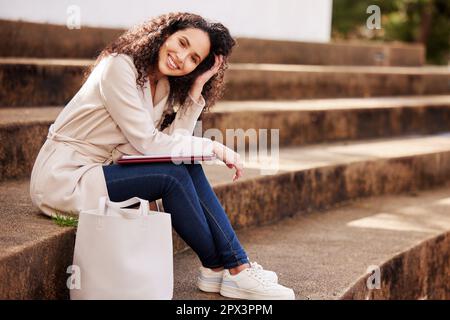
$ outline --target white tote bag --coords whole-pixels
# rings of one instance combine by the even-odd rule
[[[101,197],[99,201],[99,209],[82,211],[79,216],[72,269],[70,296],[72,300],[91,299],[173,299],[173,256],[171,218],[170,214],[163,212],[149,210],[149,201],[134,197],[124,202],[112,202],[106,197]],[[140,209],[123,208],[140,202]],[[75,276],[79,277],[75,283],[72,281]]]

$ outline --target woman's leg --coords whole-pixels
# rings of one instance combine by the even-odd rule
[[[153,164],[123,165],[114,164],[103,167],[109,198],[113,201],[123,201],[133,197],[137,197],[151,201],[163,198],[164,211],[171,213],[172,225],[180,236],[194,251],[198,256],[202,264],[211,268],[221,266],[222,262],[217,252],[212,234],[204,215],[191,179],[185,167],[169,163],[152,163]]]
[[[201,262],[206,267],[213,268],[222,267],[223,263],[215,244],[217,236],[212,233],[204,213],[191,178],[185,166],[171,163],[150,163],[146,164],[120,165],[114,164],[103,167],[109,198],[115,202],[123,201],[135,196],[151,201],[162,198],[165,211],[171,214],[172,224],[174,228],[180,236],[194,251],[198,256]],[[231,259],[231,263],[238,263],[238,261]]]
[[[224,209],[211,186],[205,174],[201,164],[185,164],[197,192],[199,200],[208,223],[213,235],[216,247],[224,264],[224,268],[231,268],[242,264],[249,263],[248,258],[246,253],[242,247],[235,233]]]

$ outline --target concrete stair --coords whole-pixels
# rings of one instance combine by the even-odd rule
[[[430,299],[450,300],[450,288],[448,282],[450,271],[449,255],[450,243],[450,184],[446,186],[422,192],[391,196],[373,197],[361,200],[326,211],[307,214],[300,213],[284,219],[274,224],[238,231],[238,237],[245,248],[251,261],[256,261],[269,270],[276,270],[279,277],[279,283],[293,288],[298,300],[336,299]],[[175,256],[175,290],[174,299],[194,300],[227,299],[216,293],[206,293],[197,289],[196,282],[200,262],[193,252],[187,251]],[[380,289],[369,290],[366,283],[373,269],[369,266],[380,267]]]
[[[241,140],[247,148],[254,128],[283,129],[279,131],[279,146],[298,146],[315,143],[389,137],[410,134],[431,134],[439,132],[450,131],[450,96],[442,96],[422,96],[363,99],[358,98],[346,99],[326,99],[287,101],[226,101],[218,103],[209,114],[205,115],[201,128],[203,134],[209,128],[219,129],[227,143],[231,143],[233,136],[227,136],[226,129],[239,128],[246,132],[246,138]],[[0,137],[4,143],[0,145],[0,181],[18,178],[29,177],[35,159],[46,138],[49,125],[54,122],[62,107],[42,107],[31,108],[0,108]],[[237,141],[234,149],[238,150]]]
[[[224,100],[279,100],[333,98],[370,97],[416,95],[450,94],[450,67],[387,67],[353,66],[324,66],[238,63],[231,65],[229,70],[225,77],[227,89],[224,95]],[[14,58],[0,58],[0,77],[2,81],[3,89],[0,93],[0,107],[15,106],[66,105],[81,86],[84,70],[93,62],[88,60],[60,59]]]
[[[423,46],[418,44],[392,43],[379,43],[369,42],[365,43],[357,42],[310,43],[306,42],[271,40],[246,38],[237,38],[237,43],[230,61],[237,63],[241,62],[287,64],[324,65],[359,65],[398,66],[422,66],[425,61],[425,51]],[[71,30],[64,26],[58,25],[33,23],[31,22],[0,20],[0,37],[4,40],[0,46],[0,56],[5,57],[71,58],[92,59],[109,43],[126,30],[120,29],[85,27]]]
[[[281,148],[280,153],[279,172],[271,175],[261,175],[261,169],[267,168],[265,163],[247,161],[245,175],[239,182],[231,183],[232,172],[222,164],[204,163],[205,170],[234,227],[238,230],[273,223],[287,217],[302,216],[310,212],[327,209],[362,197],[399,194],[407,192],[416,193],[420,190],[443,184],[450,179],[450,134],[437,135],[321,145]],[[66,269],[71,263],[74,241],[74,229],[60,227],[39,212],[30,202],[28,194],[28,179],[0,183],[0,235],[0,278],[2,282],[0,298],[29,299],[38,298],[53,299],[68,298],[65,283],[67,278]],[[181,252],[188,248],[174,232],[174,251]]]
[[[204,116],[201,131],[216,127],[226,136],[225,129],[280,129],[279,166],[274,174],[262,174],[268,168],[264,158],[254,162],[246,151],[244,177],[232,184],[232,170],[219,163],[203,163],[205,171],[251,259],[278,273],[281,283],[294,288],[298,299],[449,299],[450,189],[450,68],[424,66],[424,48],[420,45],[357,43],[336,43],[322,44],[240,38],[226,76],[227,88],[224,99]],[[88,28],[69,30],[64,26],[0,20],[0,34],[5,41],[0,46],[0,77],[2,84],[0,95],[0,257],[0,299],[68,299],[66,268],[72,263],[75,228],[58,226],[34,207],[29,198],[29,176],[36,156],[45,139],[49,126],[80,86],[83,72],[102,48],[121,33],[121,29]],[[174,231],[175,299],[221,299],[219,295],[201,293],[195,286],[198,258]],[[369,290],[366,285],[368,265],[378,265],[381,270],[381,290]]]

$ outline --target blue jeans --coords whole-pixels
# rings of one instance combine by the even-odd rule
[[[121,165],[117,164],[104,165],[103,170],[110,200],[117,202],[123,201],[135,196],[150,201],[162,199],[165,212],[170,213],[173,227],[180,236],[193,250],[198,256],[203,266],[210,268],[224,267],[228,269],[249,262],[248,258],[237,237],[225,212],[205,175],[200,163],[188,164],[176,164],[168,161],[167,163],[150,163]]]

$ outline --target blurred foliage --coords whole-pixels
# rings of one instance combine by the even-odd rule
[[[426,48],[428,63],[447,64],[449,59],[450,45],[450,0],[333,0],[332,39],[361,39],[423,43]],[[376,5],[380,7],[381,15],[381,29],[370,30],[366,26],[366,21],[371,14],[365,12],[370,5]]]

